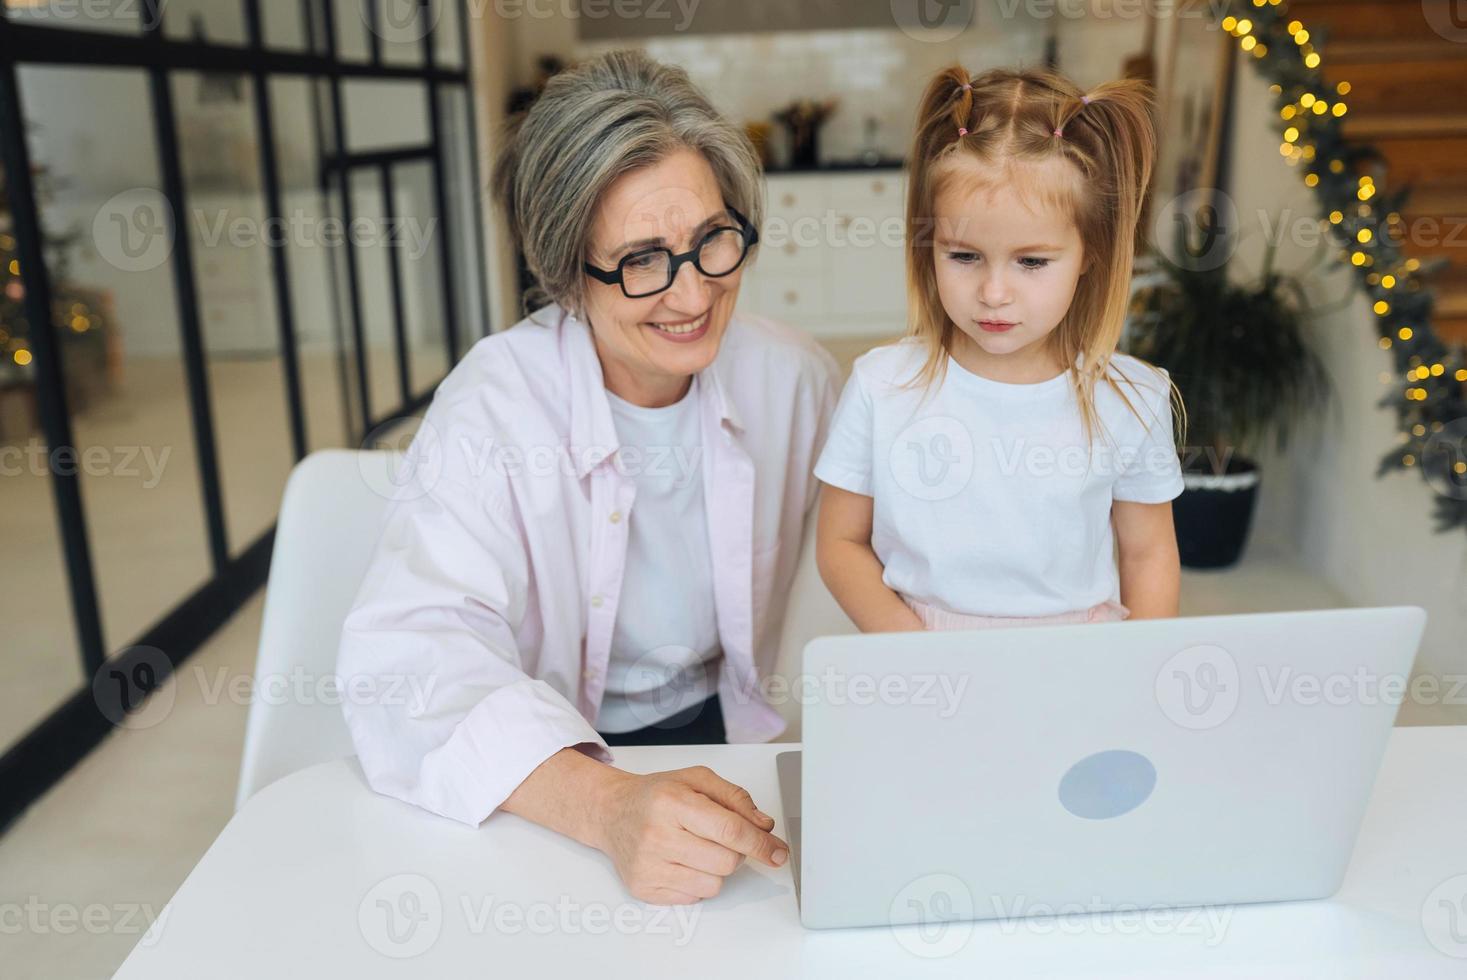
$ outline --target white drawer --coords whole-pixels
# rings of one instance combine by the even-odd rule
[[[798,276],[769,275],[756,273],[744,277],[738,306],[740,310],[762,314],[783,322],[808,328],[811,322],[821,319],[825,314],[825,298],[822,280]]]

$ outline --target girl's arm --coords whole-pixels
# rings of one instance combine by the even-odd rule
[[[1122,604],[1131,609],[1131,619],[1171,618],[1179,615],[1180,566],[1170,501],[1152,504],[1117,500],[1113,502],[1113,520],[1117,535]]]
[[[817,565],[822,579],[840,606],[862,632],[922,631],[922,622],[899,595],[883,583],[883,567],[871,546],[873,503],[870,497],[822,483],[817,531]]]

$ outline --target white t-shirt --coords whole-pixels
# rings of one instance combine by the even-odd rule
[[[617,436],[623,451],[634,449],[628,468],[637,488],[629,516],[627,553],[609,657],[606,684],[596,726],[599,731],[614,733],[644,728],[708,698],[716,691],[721,652],[713,596],[712,566],[705,507],[697,395],[691,385],[688,394],[674,405],[654,409],[633,405],[607,392]]]
[[[841,398],[814,475],[829,485],[873,498],[872,548],[884,566],[883,582],[899,594],[960,614],[998,616],[1042,616],[1082,610],[1120,596],[1110,517],[1113,500],[1164,503],[1184,489],[1174,441],[1166,371],[1119,353],[1110,362],[1123,391],[1147,425],[1135,416],[1108,383],[1097,385],[1095,408],[1104,428],[1089,453],[1070,372],[1036,384],[1005,384],[968,372],[949,357],[945,379],[932,390],[902,386],[920,371],[926,348],[913,337],[872,350],[857,360]]]

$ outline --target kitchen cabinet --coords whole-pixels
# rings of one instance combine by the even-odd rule
[[[766,177],[766,216],[757,260],[744,271],[738,308],[796,325],[819,337],[892,337],[903,333],[905,322],[904,171],[885,169],[867,172],[773,174]]]

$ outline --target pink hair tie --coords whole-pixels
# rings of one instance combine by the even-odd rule
[[[963,137],[969,134],[969,130],[964,127],[959,127],[959,136]]]
[[[1083,105],[1089,105],[1092,100],[1088,95],[1082,95],[1081,100]]]
[[[1055,137],[1063,137],[1063,127],[1059,127],[1052,132]]]
[[[965,83],[962,87],[963,91],[971,91],[972,87],[971,83]]]

